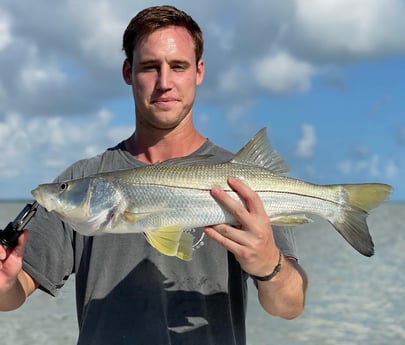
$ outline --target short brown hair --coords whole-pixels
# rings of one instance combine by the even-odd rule
[[[144,9],[132,18],[125,31],[123,37],[123,49],[130,64],[132,65],[133,53],[137,43],[139,43],[141,39],[159,29],[171,26],[177,26],[184,27],[190,34],[194,42],[195,53],[196,57],[196,64],[201,59],[203,52],[203,35],[201,29],[191,16],[184,12],[179,10],[173,6],[166,5],[164,6],[155,6]]]

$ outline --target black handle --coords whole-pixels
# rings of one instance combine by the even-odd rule
[[[26,205],[13,221],[9,222],[5,229],[0,231],[0,242],[4,247],[12,249],[16,247],[18,243],[18,237],[22,234],[24,229],[26,225],[34,215],[36,211],[38,204],[39,203],[35,202],[34,203]]]
[[[23,232],[23,230],[18,231],[14,229],[13,224],[13,222],[9,222],[5,229],[1,231],[0,232],[0,240],[1,244],[7,248],[8,248],[12,249],[16,247],[18,242],[18,238]]]

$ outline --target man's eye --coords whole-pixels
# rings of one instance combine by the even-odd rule
[[[179,65],[173,65],[172,68],[174,71],[183,71],[185,70],[185,66],[183,65],[177,64]]]
[[[154,71],[158,68],[156,66],[152,65],[145,65],[141,67],[140,70],[143,71]]]
[[[145,66],[144,69],[146,71],[151,71],[157,69],[155,67],[151,66]]]

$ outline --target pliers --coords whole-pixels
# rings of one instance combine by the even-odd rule
[[[35,200],[33,203],[28,203],[21,211],[13,221],[10,221],[4,230],[0,230],[0,244],[4,246],[7,249],[12,249],[16,247],[18,243],[18,237],[22,234],[24,229],[27,224],[35,214],[38,206],[38,204]]]

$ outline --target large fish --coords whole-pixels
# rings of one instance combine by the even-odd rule
[[[369,210],[376,207],[388,197],[392,189],[389,185],[376,183],[331,185],[317,185],[283,176],[288,170],[283,158],[273,149],[267,138],[266,130],[262,129],[228,162],[217,164],[207,163],[207,156],[187,158],[178,158],[138,168],[101,173],[69,181],[39,185],[32,193],[36,200],[49,211],[53,211],[63,220],[68,223],[79,233],[90,236],[106,233],[130,233],[143,232],[148,242],[161,253],[190,261],[192,253],[193,236],[183,230],[223,223],[237,225],[235,218],[215,201],[210,194],[210,190],[214,185],[218,185],[234,197],[239,198],[227,185],[227,178],[231,176],[236,177],[244,181],[259,194],[273,225],[297,225],[310,222],[310,216],[315,215],[325,218],[357,251],[366,256],[373,255],[374,247],[366,221]]]

